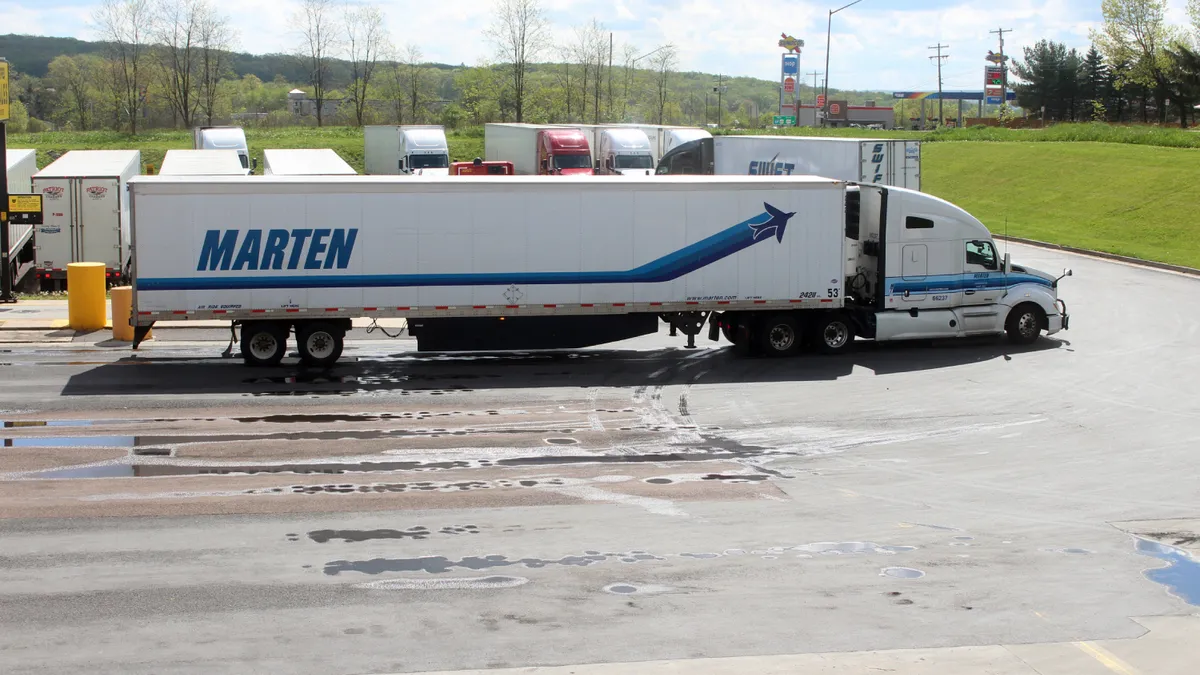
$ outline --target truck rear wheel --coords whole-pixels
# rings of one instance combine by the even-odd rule
[[[279,364],[286,353],[288,330],[287,326],[273,322],[259,321],[242,323],[240,341],[240,347],[244,362],[247,366],[260,367],[274,366]]]
[[[298,327],[297,334],[298,349],[301,361],[306,365],[316,367],[327,367],[333,365],[341,356],[344,346],[344,332],[342,328],[330,323],[318,322]]]
[[[846,352],[854,342],[854,333],[852,324],[843,315],[835,313],[821,318],[813,324],[814,331],[812,337],[814,345],[819,352],[826,354],[834,354]]]
[[[794,317],[786,314],[778,314],[768,318],[760,323],[757,328],[759,347],[762,354],[773,357],[781,357],[792,356],[799,350],[801,343],[801,333],[798,323]]]

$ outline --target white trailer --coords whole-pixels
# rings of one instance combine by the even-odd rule
[[[373,175],[419,174],[426,175],[448,175],[449,157],[448,144],[443,127],[430,125],[397,126],[393,125],[373,125],[364,127],[364,155],[366,174]]]
[[[249,171],[242,166],[240,156],[236,150],[196,150],[174,149],[166,152],[159,171],[159,175],[190,175],[197,176],[212,175],[247,176]]]
[[[853,182],[873,183],[920,190],[920,141],[909,140],[782,136],[721,136],[684,144],[663,156],[658,165],[658,174],[768,175],[815,175]]]
[[[291,175],[304,176],[327,175],[357,175],[356,171],[332,149],[268,149],[263,151],[264,175]]]
[[[6,149],[7,187],[9,194],[32,194],[32,176],[38,172],[36,157],[36,151],[31,149]],[[33,226],[25,224],[9,224],[10,260],[16,261],[23,248],[27,246],[33,237]],[[28,269],[27,268],[14,278],[14,283],[20,279]]]
[[[67,264],[73,262],[102,262],[108,267],[107,276],[115,281],[125,273],[130,251],[129,201],[125,195],[127,182],[141,172],[140,152],[135,150],[76,150],[67,153],[33,176],[33,191],[43,195],[43,223],[35,228],[36,266],[39,279],[60,283],[65,281]]]
[[[663,318],[693,340],[707,321],[712,340],[723,333],[740,348],[781,356],[797,353],[806,338],[822,351],[841,352],[858,335],[883,340],[1007,333],[1019,343],[1065,328],[1067,319],[1054,276],[1014,267],[997,252],[987,228],[960,208],[921,192],[808,177],[641,178],[617,176],[601,181],[530,177],[433,178],[417,181],[384,177],[265,177],[256,181],[150,176],[133,179],[135,347],[156,320],[227,319],[240,326],[242,358],[250,365],[278,364],[294,331],[302,361],[322,367],[336,362],[352,317],[406,317],[421,350],[576,348],[652,333]]]

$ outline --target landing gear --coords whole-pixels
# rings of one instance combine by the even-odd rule
[[[687,348],[692,349],[696,348],[695,338],[701,331],[709,315],[704,312],[686,312],[676,314],[664,315],[663,319],[671,326],[671,335],[675,335],[677,330],[684,333],[688,339]]]

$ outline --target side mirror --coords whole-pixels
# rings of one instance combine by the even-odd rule
[[[1007,274],[1011,273],[1011,258],[1009,253],[1005,253],[1003,257],[1003,273]]]
[[[258,168],[258,159],[254,157],[251,161],[251,164],[252,172],[256,172]]]

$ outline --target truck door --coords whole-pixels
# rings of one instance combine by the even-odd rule
[[[906,287],[902,295],[905,302],[920,302],[924,300],[927,294],[923,282],[927,281],[928,269],[928,247],[924,244],[907,244],[902,246],[902,279]]]
[[[43,269],[66,269],[67,264],[72,261],[72,245],[75,227],[74,180],[69,178],[45,178],[35,181],[34,190],[43,195],[43,223],[36,227],[35,235],[36,257],[36,267]]]
[[[109,179],[79,178],[79,194],[77,201],[79,212],[76,240],[80,246],[76,251],[77,261],[102,262],[112,269],[120,269],[120,181]]]

